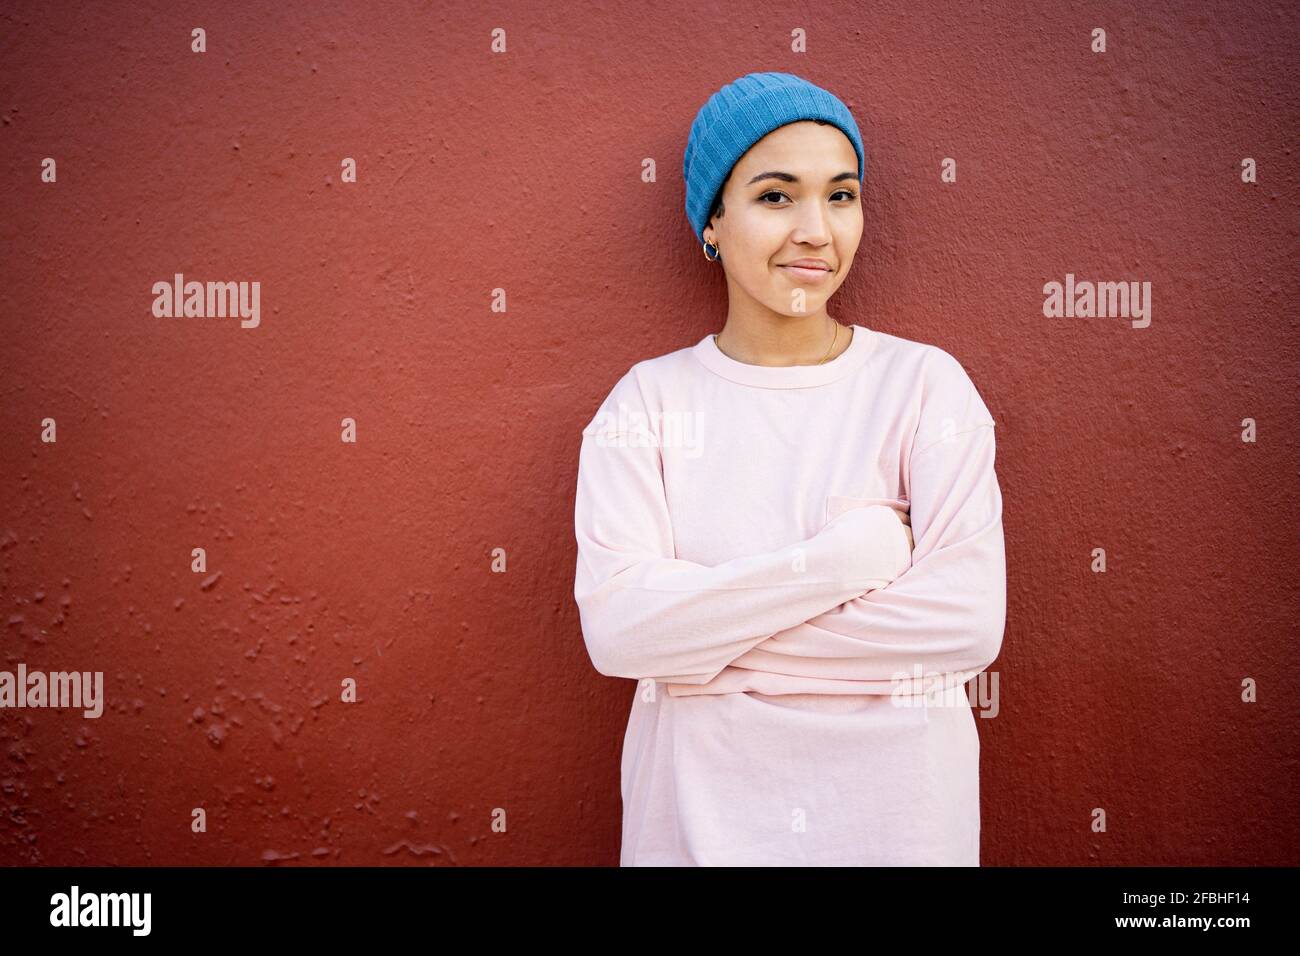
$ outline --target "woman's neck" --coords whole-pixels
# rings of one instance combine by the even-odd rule
[[[715,336],[717,347],[728,357],[746,364],[765,366],[815,365],[831,361],[848,348],[853,332],[824,313],[819,316],[780,317],[775,321],[741,321],[729,316],[721,333]]]

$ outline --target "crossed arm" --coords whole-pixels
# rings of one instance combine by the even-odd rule
[[[662,681],[673,696],[758,690],[765,693],[891,693],[900,679],[941,674],[963,681],[991,664],[1000,650],[1005,618],[1005,567],[1001,495],[994,469],[994,426],[991,420],[938,440],[913,455],[910,462],[911,524],[916,546],[910,555],[901,522],[885,505],[851,509],[801,544],[708,567],[675,558],[658,450],[632,433],[584,430],[575,507],[578,559],[574,593],[590,658],[603,675]]]

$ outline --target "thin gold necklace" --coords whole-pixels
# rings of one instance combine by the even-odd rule
[[[838,322],[834,322],[834,331],[832,343],[825,357],[817,363],[817,365],[824,364],[830,356],[837,341],[838,335],[838,330],[840,326]],[[715,347],[717,347],[718,338],[718,334],[714,334],[713,338],[715,342]]]

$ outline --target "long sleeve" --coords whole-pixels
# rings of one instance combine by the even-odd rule
[[[995,471],[995,427],[991,419],[953,432],[953,417],[947,416],[943,435],[912,455],[910,463],[911,517],[915,543],[911,567],[888,586],[850,598],[843,604],[769,637],[738,657],[708,685],[669,685],[672,696],[734,692],[865,694],[920,693],[939,682],[948,687],[967,681],[997,658],[1002,642],[1006,609],[1005,560],[1001,494]],[[979,418],[988,417],[981,402],[974,402]]]
[[[588,654],[599,673],[638,680],[647,678],[684,685],[707,683],[732,661],[766,638],[829,610],[867,589],[884,587],[910,567],[911,551],[902,523],[887,506],[855,508],[835,518],[811,538],[774,551],[740,557],[712,567],[675,558],[672,526],[664,488],[659,437],[641,418],[647,411],[630,372],[612,391],[600,415],[583,431],[575,504],[575,527],[578,550],[574,592]],[[602,425],[616,400],[626,405],[611,425]]]

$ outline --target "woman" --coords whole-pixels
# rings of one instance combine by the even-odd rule
[[[697,114],[685,151],[686,211],[707,258],[722,265],[729,296],[725,325],[695,345],[637,363],[618,381],[583,434],[574,511],[578,549],[575,590],[586,647],[599,673],[637,680],[622,756],[622,865],[979,865],[978,734],[962,685],[997,658],[1006,614],[1001,495],[994,472],[994,421],[959,362],[935,347],[833,319],[827,302],[846,277],[862,235],[863,147],[850,111],[832,94],[788,73],[754,73],[721,88]]]

